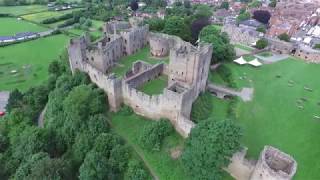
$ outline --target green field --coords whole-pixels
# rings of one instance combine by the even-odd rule
[[[235,47],[243,50],[248,51],[250,52],[254,50],[254,48],[252,48],[252,47],[241,44],[234,44]]]
[[[175,133],[166,138],[160,151],[152,152],[142,149],[138,144],[138,139],[142,128],[151,121],[139,116],[134,114],[127,116],[117,113],[111,115],[112,119],[113,129],[120,135],[125,138],[132,147],[140,154],[141,154],[156,174],[161,180],[188,180],[189,178],[185,174],[182,168],[181,161],[172,159],[170,155],[170,150],[179,147],[183,147],[184,140],[177,134]]]
[[[27,6],[0,6],[0,13],[6,14],[10,14],[18,16],[19,15],[29,14],[34,13],[45,11],[48,9],[47,6],[37,5],[29,5]]]
[[[157,78],[145,83],[140,87],[139,86],[139,90],[149,95],[155,95],[160,94],[164,91],[162,90],[167,87],[168,83],[168,77],[166,75],[162,75],[158,77]]]
[[[112,69],[112,73],[114,73],[119,77],[124,75],[130,69],[132,65],[135,61],[142,60],[148,63],[153,64],[162,63],[166,63],[170,60],[169,59],[168,57],[159,59],[160,58],[155,58],[151,57],[150,53],[150,49],[149,47],[145,47],[136,53],[132,55],[126,56],[120,59],[119,63],[116,67]]]
[[[252,102],[239,102],[236,113],[240,124],[244,130],[243,144],[248,147],[248,157],[257,159],[261,151],[265,145],[271,145],[278,148],[294,157],[298,163],[298,170],[295,179],[307,180],[320,179],[320,163],[315,157],[320,156],[320,144],[318,139],[320,130],[320,120],[313,116],[320,116],[320,83],[319,79],[320,65],[308,64],[301,61],[290,58],[290,59],[256,68],[248,66],[241,66],[234,64],[226,64],[232,71],[238,87],[254,87],[254,98]],[[213,116],[219,118],[226,118],[225,107],[226,101],[213,98]],[[216,77],[211,77],[214,81],[222,78]],[[312,89],[312,91],[306,90],[306,87]],[[237,77],[245,77],[241,79]],[[217,74],[212,75],[217,77]]]
[[[101,30],[100,32],[100,28],[103,26],[104,22],[102,21],[92,20],[92,27],[90,27],[90,29],[89,33],[93,36],[98,38],[102,36],[103,34]],[[67,30],[68,32],[78,36],[81,36],[85,34],[87,32],[81,29],[72,28],[72,29]]]
[[[12,36],[16,34],[16,33],[25,32],[39,32],[47,30],[46,28],[45,28],[29,22],[21,20],[17,20],[16,18],[0,18],[0,21],[1,27],[5,27],[4,28],[0,28],[0,36]]]
[[[62,16],[62,15],[70,13],[76,10],[72,9],[69,9],[71,10],[59,11],[47,11],[38,13],[30,14],[22,16],[22,18],[27,20],[35,22],[40,23],[44,20],[50,18]]]
[[[52,36],[22,43],[8,46],[0,48],[0,90],[11,90],[15,88],[18,88],[22,90],[25,90],[29,87],[39,84],[47,79],[48,75],[47,71],[49,63],[53,60],[59,57],[65,48],[69,38],[64,35],[55,35],[57,36]]]

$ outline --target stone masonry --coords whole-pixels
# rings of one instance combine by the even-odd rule
[[[196,46],[184,41],[178,37],[148,32],[148,26],[132,26],[125,22],[108,22],[104,28],[104,36],[95,42],[91,42],[87,35],[76,39],[72,39],[68,48],[70,66],[73,72],[79,70],[87,73],[92,81],[105,91],[112,111],[118,111],[123,103],[130,106],[136,113],[149,118],[157,120],[161,118],[165,118],[169,119],[175,128],[183,137],[187,137],[191,129],[194,125],[190,118],[192,104],[196,99],[200,93],[205,91],[212,51],[211,45],[207,44],[200,44]],[[169,56],[170,62],[166,64],[159,63],[154,65],[149,64],[141,60],[135,62],[130,70],[126,73],[124,77],[117,77],[109,71],[117,65],[121,57],[135,53],[149,44],[150,46],[150,55],[157,57]],[[169,76],[168,86],[164,89],[162,94],[150,96],[136,89],[144,83],[157,77],[162,74]]]

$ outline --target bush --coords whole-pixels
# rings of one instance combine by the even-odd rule
[[[161,145],[165,137],[167,137],[173,130],[173,128],[171,124],[168,120],[163,120],[162,118],[162,120],[155,122],[153,122],[143,127],[142,131],[140,135],[139,142],[143,147],[144,148],[150,151],[159,151],[161,147]]]
[[[320,44],[316,44],[314,47],[314,49],[320,49]]]
[[[232,76],[232,72],[231,71],[228,67],[223,64],[219,66],[217,70],[217,74],[218,72],[219,74],[223,80],[227,83],[228,87],[235,88],[237,88],[236,84]]]
[[[210,97],[211,96],[210,93],[206,92],[206,93],[200,95],[197,99],[193,104],[192,106],[191,117],[192,121],[196,122],[197,123],[203,120],[205,120],[209,118],[212,111],[213,104]]]
[[[263,49],[268,46],[268,41],[265,39],[261,39],[257,41],[256,44],[256,48],[261,49]]]
[[[133,110],[131,109],[132,108],[126,105],[124,105],[118,113],[121,115],[125,116],[129,116],[133,114]]]
[[[260,26],[255,30],[262,33],[266,33],[266,30],[264,26]]]
[[[284,34],[280,34],[278,37],[279,39],[283,41],[290,42],[290,36],[286,33],[282,33]]]
[[[128,164],[128,168],[126,174],[127,179],[130,180],[150,180],[151,178],[149,174],[145,169],[143,166],[142,162],[135,160],[130,160]]]

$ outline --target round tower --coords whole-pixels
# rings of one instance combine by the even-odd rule
[[[294,175],[296,172],[297,166],[297,162],[289,155],[273,147],[269,146],[265,146],[263,151],[261,152],[260,157],[252,174],[250,180],[291,180]]]

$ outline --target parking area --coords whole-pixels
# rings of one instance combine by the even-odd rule
[[[4,112],[5,110],[5,108],[7,104],[9,97],[10,92],[8,91],[0,91],[0,113],[1,111]]]

